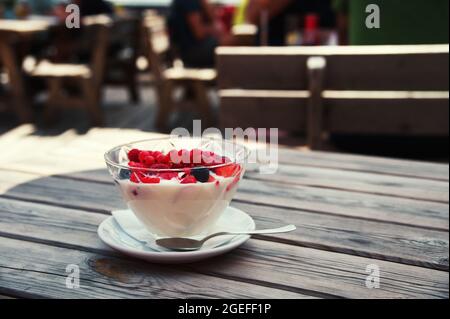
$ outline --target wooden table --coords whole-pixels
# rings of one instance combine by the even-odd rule
[[[449,200],[449,165],[286,149],[280,151],[280,169],[276,175],[260,175],[255,172],[248,172],[232,205],[244,210],[253,216],[259,228],[273,227],[290,223],[296,224],[298,228],[294,233],[255,237],[235,251],[205,262],[179,266],[155,265],[132,259],[114,251],[100,241],[96,232],[98,225],[109,216],[110,210],[125,207],[103,164],[102,155],[111,145],[155,135],[131,130],[95,129],[82,136],[70,131],[58,136],[41,136],[30,126],[22,126],[0,138],[0,274],[0,295],[12,297],[93,298],[161,298],[165,297],[242,298],[448,298],[449,294]],[[81,288],[66,289],[66,268],[70,263],[80,266]],[[378,267],[380,275],[380,288],[368,289],[366,285],[368,267]]]

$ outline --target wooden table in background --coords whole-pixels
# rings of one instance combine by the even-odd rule
[[[232,205],[249,213],[255,219],[258,229],[293,223],[299,228],[290,234],[257,236],[233,252],[203,262],[176,266],[151,264],[130,258],[112,250],[101,242],[96,233],[98,225],[109,216],[111,210],[125,207],[104,166],[102,155],[112,145],[153,136],[144,132],[110,129],[94,129],[82,137],[70,131],[56,137],[40,136],[29,126],[22,126],[0,138],[0,282],[0,295],[13,297],[88,298],[193,298],[449,298],[449,165],[317,152],[302,152],[291,149],[280,150],[280,171],[274,175],[260,175],[255,172],[248,172]],[[66,289],[66,266],[73,263],[80,267],[81,287],[77,289]],[[366,288],[367,267],[375,264],[380,272],[380,288],[372,289]]]

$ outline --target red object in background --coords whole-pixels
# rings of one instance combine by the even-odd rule
[[[320,45],[319,23],[319,18],[318,14],[312,13],[310,13],[305,16],[305,22],[303,40],[303,45]]]
[[[319,25],[319,17],[317,14],[313,13],[310,13],[305,16],[305,30],[314,30],[318,29]]]
[[[227,32],[228,33],[230,33],[232,28],[234,15],[236,10],[237,9],[233,6],[223,6],[219,8],[218,12],[218,16],[224,28]]]

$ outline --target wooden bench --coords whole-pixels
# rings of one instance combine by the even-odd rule
[[[340,47],[329,50],[322,49],[321,58],[310,58],[309,63],[309,77],[311,85],[311,93],[308,136],[309,144],[313,149],[320,149],[326,136],[333,134],[385,135],[394,136],[449,136],[449,101],[448,84],[449,50],[448,45],[417,45],[415,46],[380,46]]]
[[[282,130],[294,132],[306,132],[306,124],[307,106],[309,97],[306,64],[310,54],[288,48],[246,47],[219,47],[217,51],[217,65],[220,102],[219,122],[220,128],[235,127],[244,127],[269,128],[276,127]]]
[[[321,148],[324,135],[332,133],[408,135],[448,136],[448,45],[426,46],[324,47],[244,48],[221,47],[217,49],[218,61],[218,78],[220,101],[220,127],[276,127],[282,130],[297,132],[308,132],[308,140],[311,148]]]

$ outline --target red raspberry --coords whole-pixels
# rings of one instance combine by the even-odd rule
[[[183,184],[193,184],[197,182],[196,178],[194,176],[190,175],[182,179],[180,183]]]
[[[235,175],[240,169],[240,165],[231,164],[226,166],[217,168],[215,169],[215,173],[220,176],[226,177],[230,177]]]
[[[211,175],[210,174],[208,181],[208,183],[211,183],[216,181],[216,179]],[[217,182],[218,184],[218,181]]]
[[[160,178],[156,177],[153,177],[145,176],[141,178],[142,183],[149,184],[159,184],[160,182]]]
[[[137,149],[133,149],[128,152],[128,159],[133,162],[138,162],[139,160],[139,155],[141,151]]]
[[[153,165],[155,162],[155,158],[152,156],[150,155],[146,157],[145,158],[143,164],[144,162],[145,166],[149,167]]]
[[[146,151],[141,151],[139,155],[139,161],[142,163],[144,163],[145,159],[147,156],[151,156],[150,152]]]
[[[128,164],[129,167],[136,168],[143,168],[146,167],[142,164],[138,162],[136,162],[130,161]]]
[[[141,179],[138,177],[138,173],[134,172],[135,173],[132,173],[130,180],[131,182],[136,183],[141,183]]]
[[[157,162],[163,164],[169,164],[170,160],[170,159],[169,155],[165,155],[161,153],[155,157]]]

